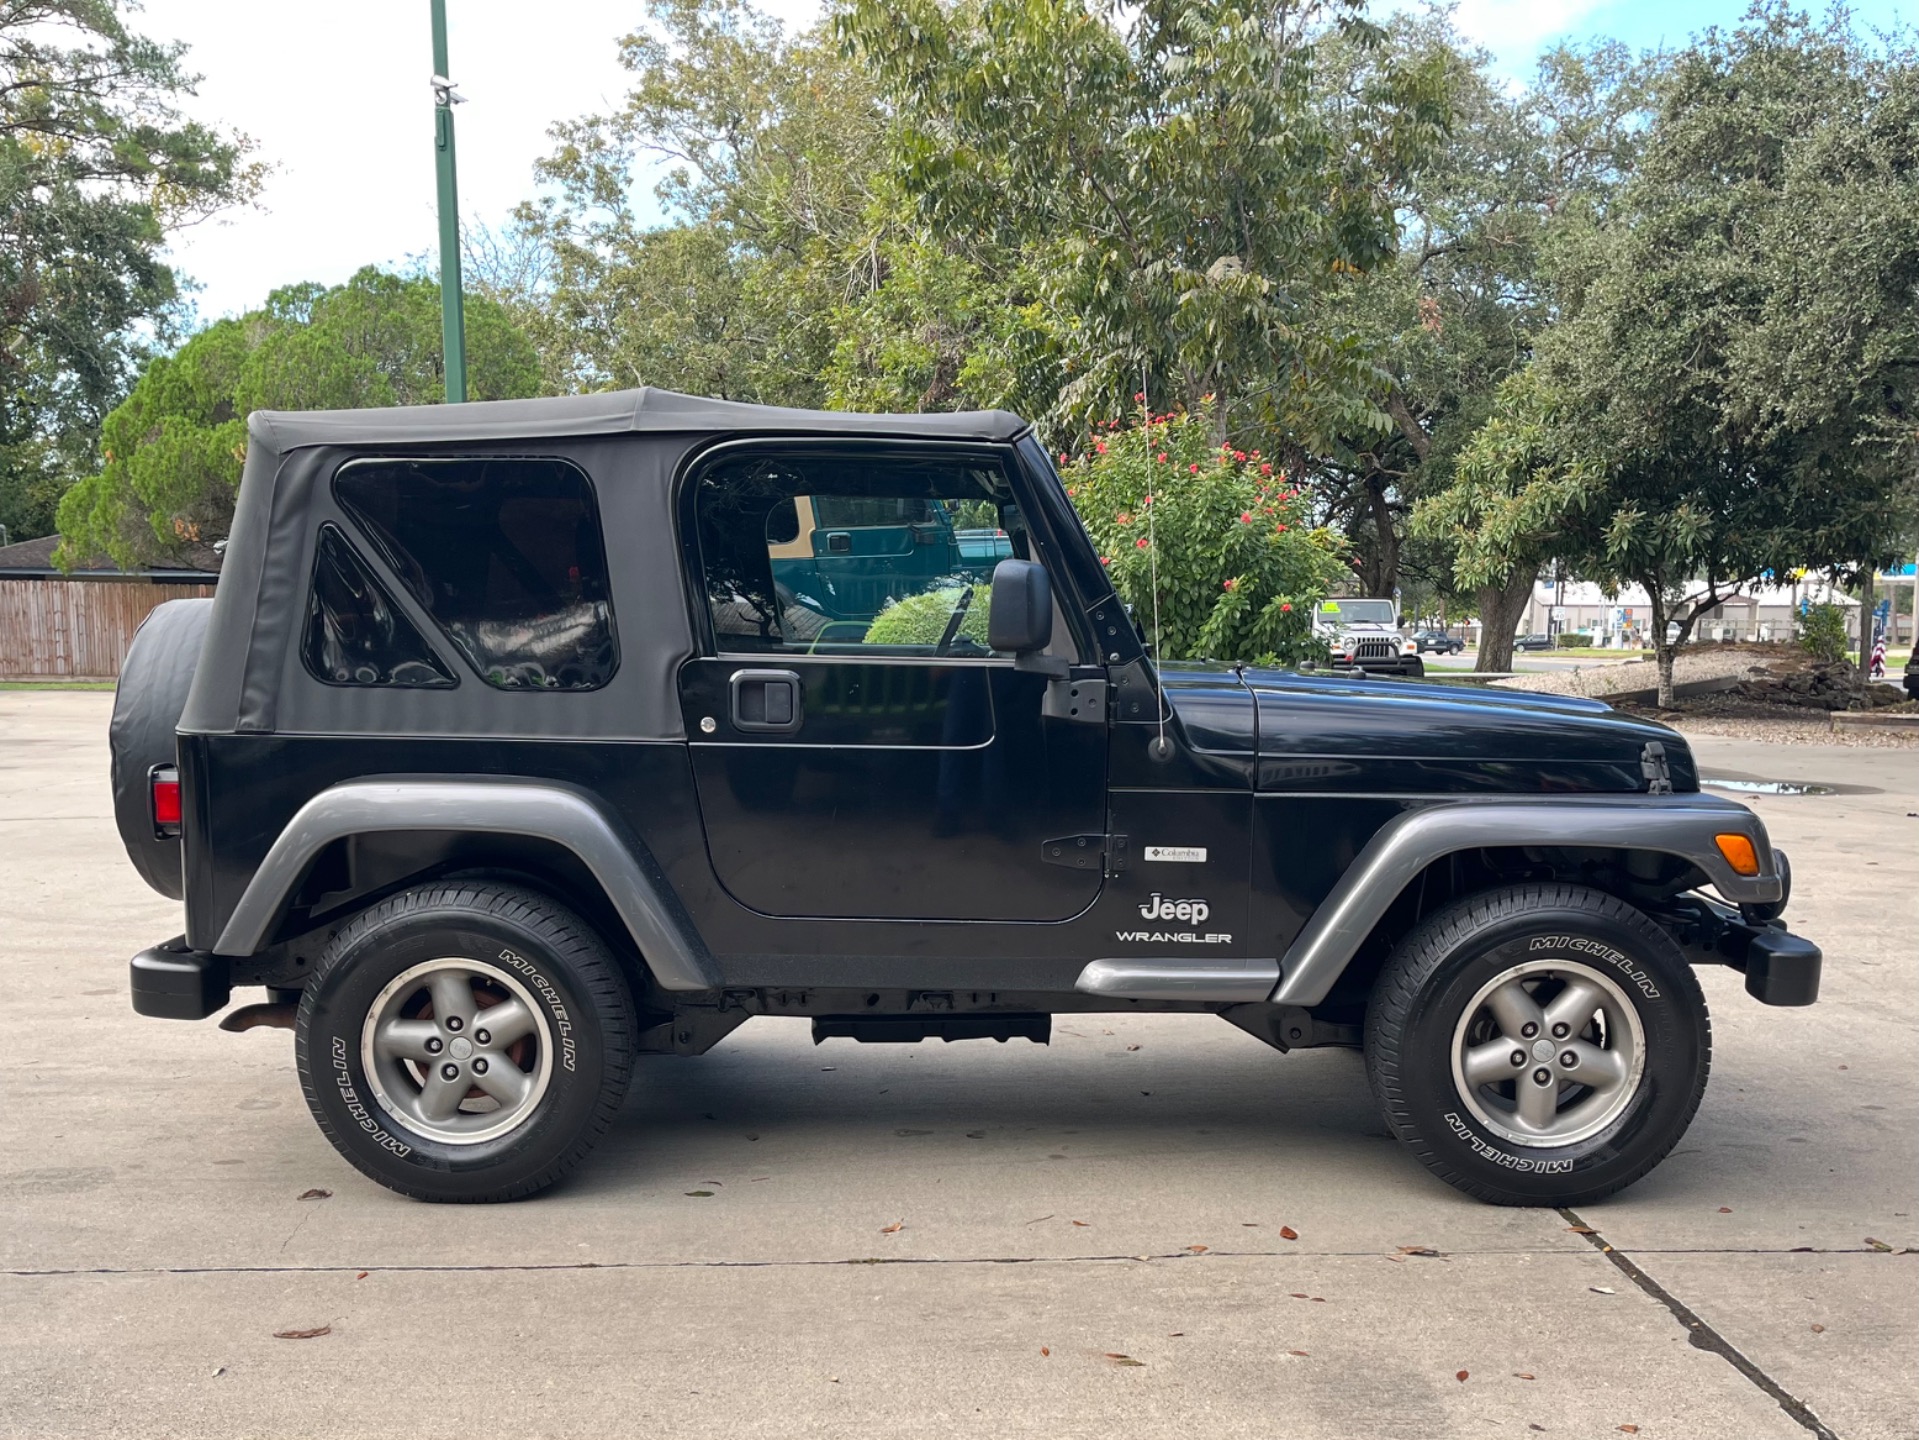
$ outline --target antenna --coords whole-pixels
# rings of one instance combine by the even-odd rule
[[[1159,662],[1163,659],[1160,620],[1160,598],[1157,574],[1157,547],[1153,508],[1153,497],[1149,490],[1143,500],[1148,526],[1149,571],[1153,610],[1153,654],[1156,682]],[[1148,748],[1152,759],[1164,761],[1171,758],[1172,748],[1166,738],[1167,707],[1162,688],[1156,683],[1156,707],[1158,718],[1158,736]],[[1141,388],[1139,393],[1145,454],[1151,455],[1151,413],[1147,398],[1147,368],[1142,364]]]

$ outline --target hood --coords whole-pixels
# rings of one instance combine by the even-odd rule
[[[1620,714],[1601,702],[1584,698],[1429,683],[1172,664],[1162,671],[1166,694],[1194,746],[1211,750],[1249,752],[1258,757],[1258,788],[1265,790],[1361,790],[1376,793],[1445,793],[1645,792],[1648,743],[1661,745],[1675,791],[1696,791],[1698,777],[1684,739],[1666,727]]]

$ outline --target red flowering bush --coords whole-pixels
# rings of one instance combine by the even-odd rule
[[[1309,623],[1318,601],[1342,575],[1343,552],[1338,536],[1313,525],[1297,492],[1259,454],[1216,445],[1209,416],[1175,413],[1099,426],[1100,440],[1062,463],[1062,476],[1118,592],[1150,636],[1153,611],[1153,571],[1157,560],[1162,657],[1291,663],[1323,656]]]

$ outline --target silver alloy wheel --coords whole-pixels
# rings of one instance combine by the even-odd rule
[[[362,1033],[361,1062],[378,1102],[401,1127],[427,1139],[450,1144],[474,1144],[498,1138],[526,1122],[536,1111],[550,1080],[553,1050],[549,1024],[542,1008],[515,977],[487,962],[462,957],[430,960],[411,967],[389,982],[369,1008]]]
[[[1462,1012],[1452,1047],[1452,1072],[1458,1095],[1481,1124],[1499,1136],[1532,1147],[1563,1147],[1597,1134],[1620,1115],[1637,1092],[1644,1073],[1644,1030],[1635,1007],[1614,979],[1580,962],[1543,958],[1512,967],[1486,983]]]

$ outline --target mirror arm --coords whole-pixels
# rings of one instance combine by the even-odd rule
[[[1016,655],[1014,665],[1017,671],[1042,675],[1049,679],[1062,680],[1069,678],[1071,673],[1071,662],[1064,656],[1051,655],[1036,651]]]

